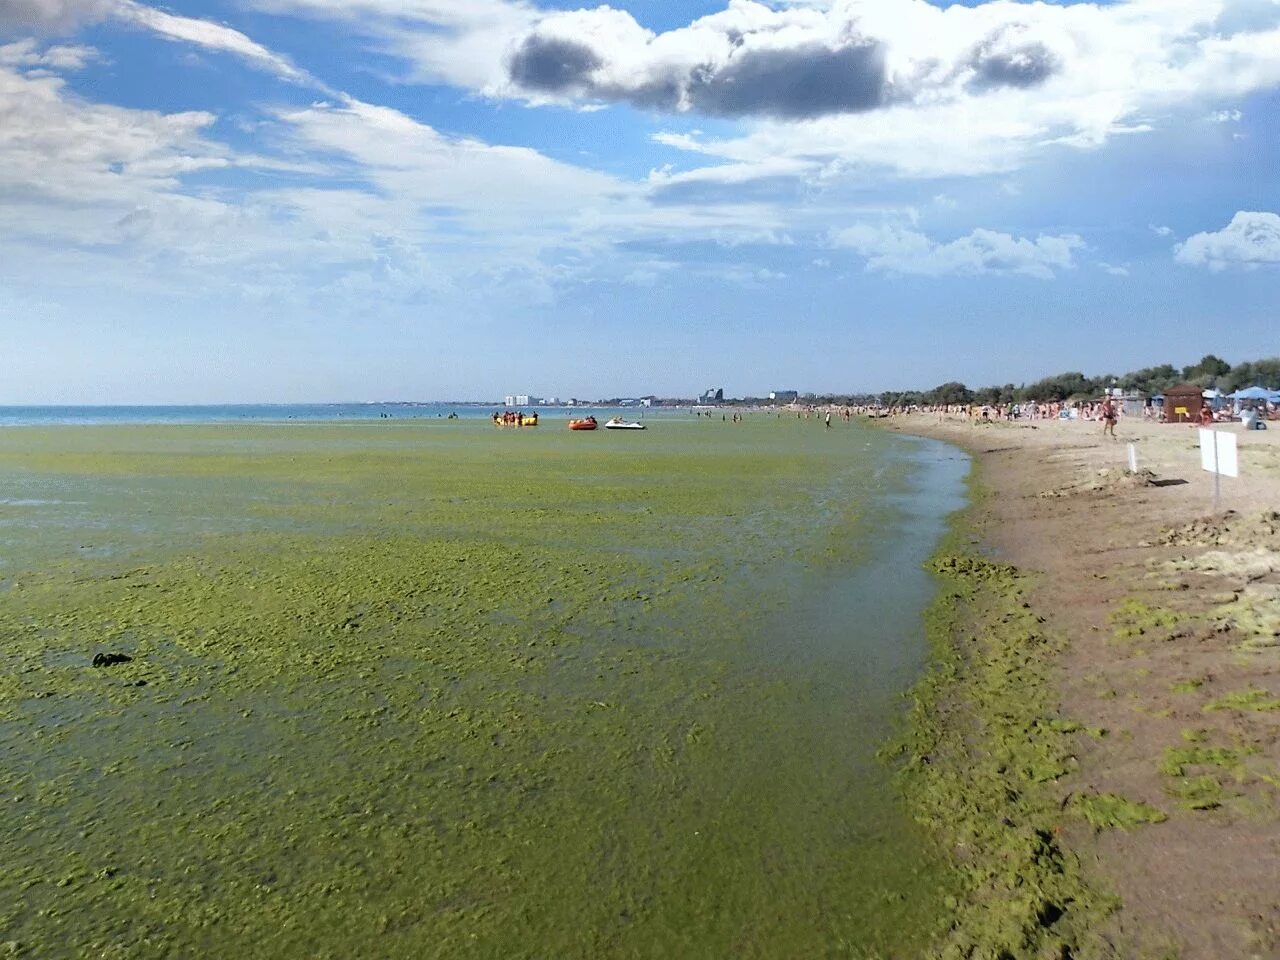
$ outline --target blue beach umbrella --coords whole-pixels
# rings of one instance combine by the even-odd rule
[[[1269,391],[1259,386],[1254,386],[1237,391],[1230,395],[1231,399],[1246,400],[1270,399],[1274,395],[1274,391]]]

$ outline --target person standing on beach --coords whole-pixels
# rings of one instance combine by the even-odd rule
[[[1110,396],[1106,396],[1103,401],[1100,412],[1100,416],[1104,423],[1103,436],[1109,435],[1116,440],[1115,428],[1117,423],[1117,416],[1114,404]]]
[[[831,424],[831,414],[829,410],[825,416],[825,427],[830,430]]]

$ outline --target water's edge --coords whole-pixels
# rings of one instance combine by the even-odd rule
[[[901,733],[881,754],[895,768],[900,787],[913,816],[931,831],[956,868],[962,893],[949,903],[949,930],[935,946],[933,957],[1071,957],[1100,950],[1097,928],[1119,904],[1113,896],[1090,886],[1077,857],[1061,841],[1061,823],[1075,812],[1065,808],[1056,782],[1074,767],[1075,740],[1085,731],[1061,714],[1051,674],[1062,642],[1046,633],[1027,599],[1033,581],[1018,569],[985,556],[974,520],[986,495],[977,459],[969,478],[970,506],[951,516],[948,531],[927,565],[938,581],[939,593],[925,615],[930,657],[927,673],[910,693],[911,707]]]

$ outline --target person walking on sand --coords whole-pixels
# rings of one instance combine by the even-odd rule
[[[831,424],[831,414],[828,410],[825,416],[825,427],[830,430]]]
[[[1115,429],[1118,420],[1114,404],[1109,395],[1103,399],[1100,411],[1100,416],[1104,423],[1103,436],[1110,435],[1113,439],[1117,439]]]

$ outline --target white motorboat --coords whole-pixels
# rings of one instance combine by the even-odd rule
[[[626,422],[620,417],[613,417],[604,424],[605,429],[614,430],[645,430],[645,425],[638,422]]]

